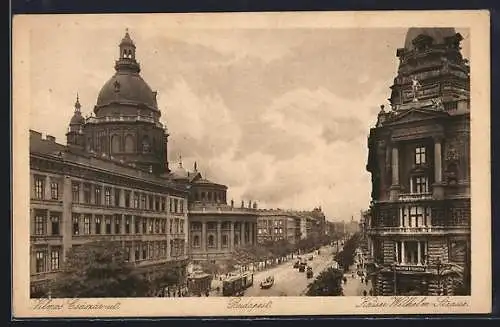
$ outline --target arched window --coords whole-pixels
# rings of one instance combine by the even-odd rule
[[[200,245],[200,239],[199,235],[195,235],[193,238],[193,247],[199,247]]]
[[[113,135],[112,138],[111,147],[112,145],[112,153],[119,153],[121,149],[120,143],[121,139],[119,135]]]
[[[215,239],[213,235],[209,235],[208,240],[208,246],[210,247],[214,247],[215,243]]]
[[[134,140],[132,135],[127,135],[125,139],[125,152],[128,153],[134,153]]]

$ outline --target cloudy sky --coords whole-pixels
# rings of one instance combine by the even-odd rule
[[[229,186],[228,200],[258,200],[260,207],[306,209],[321,205],[329,220],[357,219],[361,210],[368,207],[370,199],[370,176],[365,170],[367,155],[367,136],[376,119],[380,104],[387,104],[389,89],[397,70],[396,48],[403,46],[406,29],[285,28],[279,29],[252,28],[248,29],[160,27],[114,16],[98,24],[83,20],[55,20],[31,30],[30,48],[31,58],[31,103],[30,128],[55,136],[59,142],[65,143],[65,135],[78,91],[84,115],[91,113],[101,86],[114,74],[114,62],[118,56],[118,46],[127,26],[137,47],[136,56],[141,65],[141,74],[153,90],[157,90],[162,119],[169,131],[169,157],[173,168],[182,154],[184,167],[192,167],[194,160],[205,177]],[[457,29],[466,39],[463,45],[465,57],[469,53],[467,31]]]

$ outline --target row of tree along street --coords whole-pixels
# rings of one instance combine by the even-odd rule
[[[127,260],[128,256],[118,242],[101,241],[86,243],[81,246],[72,248],[69,252],[58,277],[52,282],[50,294],[53,297],[78,297],[82,298],[89,297],[143,297],[156,296],[159,290],[171,287],[175,289],[181,278],[178,270],[165,268],[152,279],[149,279]],[[285,241],[269,242],[250,247],[240,248],[235,252],[232,260],[224,265],[223,270],[232,271],[237,267],[245,269],[251,264],[264,262],[264,269],[268,263],[277,264],[290,257],[315,250],[330,243],[340,237],[328,237],[324,236],[319,238],[306,238],[295,244],[291,244]],[[209,274],[222,273],[220,265],[210,264],[205,264],[203,270]]]
[[[360,234],[355,234],[345,242],[343,246],[342,251],[333,253],[335,260],[339,264],[339,269],[334,268],[332,267],[320,273],[312,283],[308,287],[307,296],[339,296],[343,294],[342,285],[342,280],[345,281],[344,272],[349,270],[349,268],[354,262],[355,253],[360,241]]]

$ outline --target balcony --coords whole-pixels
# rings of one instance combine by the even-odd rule
[[[457,235],[466,234],[470,234],[470,229],[466,226],[424,226],[414,227],[393,226],[389,227],[374,227],[367,230],[368,235],[382,235],[380,236],[389,235],[440,235],[459,234]]]
[[[399,195],[398,200],[402,202],[411,202],[423,200],[433,200],[432,193],[403,193]]]

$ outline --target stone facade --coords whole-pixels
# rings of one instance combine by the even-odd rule
[[[401,63],[391,90],[391,110],[387,111],[382,107],[375,127],[371,129],[368,142],[369,154],[367,169],[372,174],[372,205],[370,209],[371,216],[365,230],[368,235],[369,260],[374,278],[375,293],[379,295],[430,294],[454,294],[457,279],[467,284],[470,265],[470,116],[469,99],[469,68],[467,60],[463,59],[460,50],[461,35],[450,29],[409,29],[404,48],[396,50]]]

